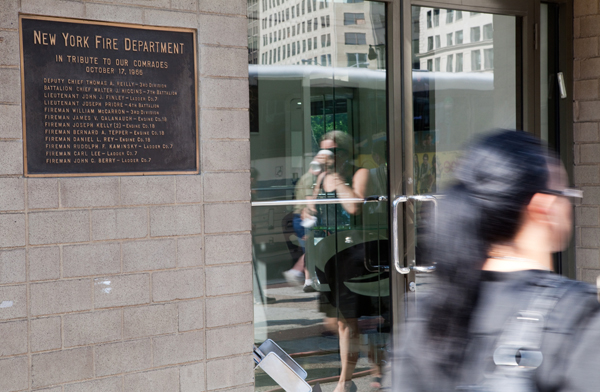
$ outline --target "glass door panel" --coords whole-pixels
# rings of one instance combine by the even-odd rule
[[[521,22],[520,17],[478,12],[417,6],[412,6],[412,92],[413,96],[412,163],[412,174],[413,195],[406,206],[406,263],[412,272],[408,275],[409,298],[414,298],[424,291],[432,279],[423,240],[430,226],[435,224],[436,199],[453,178],[453,174],[464,146],[474,138],[498,128],[517,129],[522,127],[522,120],[519,79],[520,39],[518,26]]]
[[[340,378],[346,390],[370,391],[381,376],[391,322],[390,309],[387,144],[386,8],[384,4],[366,1],[338,2],[317,0],[249,1],[249,58],[250,94],[254,287],[255,315],[255,342],[257,346],[271,338],[308,372],[306,379],[311,385],[319,382],[324,391],[340,390]],[[275,391],[279,387],[271,377],[257,367],[255,386],[258,391]]]

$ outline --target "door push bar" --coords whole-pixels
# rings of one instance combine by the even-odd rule
[[[436,196],[430,195],[414,195],[410,196],[398,196],[392,203],[392,209],[393,213],[392,222],[392,246],[394,261],[394,265],[397,272],[404,275],[409,274],[413,270],[417,272],[428,273],[435,271],[435,266],[420,266],[402,267],[400,263],[400,253],[398,233],[398,209],[400,204],[409,201],[407,200],[422,201],[432,201],[436,207],[437,205],[437,200]]]
[[[262,369],[280,386],[287,392],[322,392],[318,383],[312,388],[305,380],[307,376],[307,372],[271,339],[268,339],[258,347],[254,346],[253,354],[255,365]]]

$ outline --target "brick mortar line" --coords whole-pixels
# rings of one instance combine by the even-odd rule
[[[203,79],[205,80],[207,79],[212,80],[248,80],[249,76],[235,76],[227,75],[225,76],[219,75],[201,74],[200,77],[201,81]]]
[[[204,111],[202,110],[221,111],[226,111],[224,110],[231,111],[249,111],[249,108],[237,108],[217,107],[200,107],[200,112]]]
[[[249,111],[249,108],[245,107],[241,108],[239,107],[235,108],[229,107],[202,107],[201,110],[238,110]]]
[[[162,237],[153,237],[147,238],[145,237],[133,239],[115,239],[93,240],[82,242],[49,243],[45,244],[31,244],[19,246],[5,247],[0,247],[0,251],[9,250],[14,250],[27,248],[37,248],[63,246],[70,246],[115,243],[123,244],[124,243],[141,242],[155,240],[166,240],[171,239],[175,240],[179,238],[190,238],[203,236],[205,234],[185,234],[187,235]],[[12,213],[5,213],[5,216]],[[180,267],[183,268],[191,268],[189,267]],[[18,214],[24,214],[23,212]],[[1,212],[0,215],[3,215]]]

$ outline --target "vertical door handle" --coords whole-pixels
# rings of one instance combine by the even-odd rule
[[[400,204],[405,202],[410,199],[406,196],[399,196],[393,201],[392,206],[393,215],[392,230],[392,245],[393,251],[394,265],[398,273],[402,274],[406,274],[410,273],[410,268],[401,267],[400,260],[400,251],[398,233],[398,209]]]

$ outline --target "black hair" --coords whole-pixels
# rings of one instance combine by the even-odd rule
[[[524,132],[501,130],[478,140],[466,150],[456,172],[455,182],[445,193],[445,197],[440,201],[435,224],[428,239],[428,256],[436,265],[437,284],[429,299],[429,313],[427,317],[427,331],[431,352],[436,362],[447,370],[456,369],[461,361],[466,341],[471,314],[476,305],[481,282],[482,268],[491,246],[512,240],[521,226],[524,208],[528,205],[533,195],[546,188],[549,180],[549,163],[556,163],[539,140]]]

